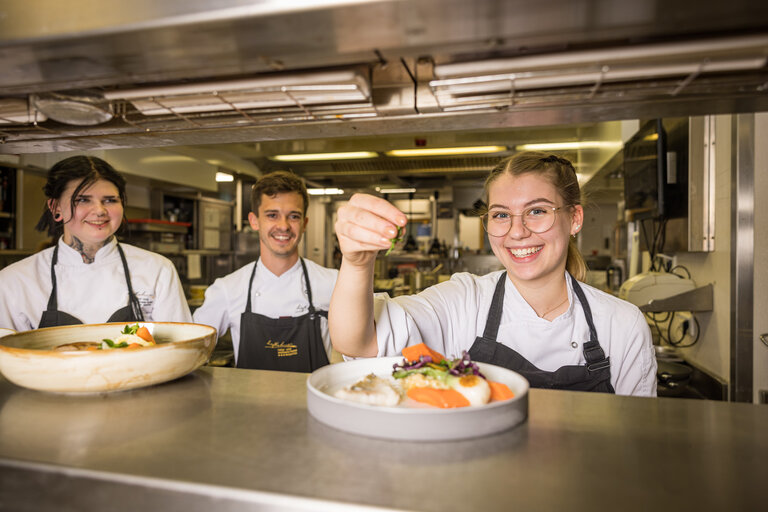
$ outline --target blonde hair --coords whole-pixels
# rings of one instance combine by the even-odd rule
[[[525,174],[536,174],[546,178],[554,185],[566,205],[572,207],[581,204],[581,193],[575,170],[571,162],[564,158],[555,155],[531,151],[525,151],[501,160],[491,171],[485,181],[484,188],[484,196],[486,204],[488,204],[489,189],[491,184],[501,176],[508,173],[513,176],[519,176]],[[587,266],[576,245],[574,238],[570,238],[568,248],[566,260],[566,270],[575,278],[580,281],[585,281],[587,273]]]

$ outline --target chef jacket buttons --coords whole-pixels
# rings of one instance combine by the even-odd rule
[[[574,341],[571,342],[571,347],[575,349],[578,348],[578,343]]]
[[[257,290],[255,293],[254,291],[254,296],[257,297],[261,296],[260,295],[260,294]]]

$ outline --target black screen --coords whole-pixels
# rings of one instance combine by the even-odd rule
[[[664,193],[663,195],[666,157],[666,137],[661,120],[653,120],[644,124],[637,133],[624,145],[624,171],[625,209],[631,212],[634,219],[658,218],[664,216]]]

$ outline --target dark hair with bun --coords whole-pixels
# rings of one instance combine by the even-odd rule
[[[126,202],[126,180],[110,164],[100,158],[82,155],[69,157],[54,164],[49,171],[43,191],[49,200],[60,200],[68,185],[74,180],[80,180],[72,194],[70,202],[70,211],[74,214],[76,199],[83,190],[99,180],[105,180],[114,184],[118,190],[120,201],[124,206]],[[46,231],[51,236],[57,239],[63,232],[63,222],[54,218],[51,210],[47,203],[35,229],[42,232]]]

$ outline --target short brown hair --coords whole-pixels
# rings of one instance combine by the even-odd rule
[[[303,200],[304,209],[302,213],[306,216],[309,200],[307,189],[303,181],[297,176],[293,172],[280,170],[269,173],[263,176],[252,186],[251,193],[251,211],[258,216],[258,209],[261,203],[262,194],[272,197],[280,193],[294,192],[299,193]]]

